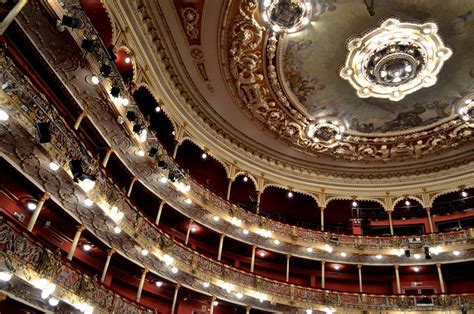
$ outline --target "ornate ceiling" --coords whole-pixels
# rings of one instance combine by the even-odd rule
[[[134,83],[138,86],[146,85],[156,97],[163,101],[163,109],[178,129],[176,140],[190,139],[226,165],[286,185],[313,184],[332,185],[337,184],[359,186],[399,185],[403,177],[415,178],[422,184],[435,180],[439,182],[456,177],[455,173],[473,174],[468,169],[473,161],[472,118],[458,112],[469,112],[466,103],[473,97],[470,91],[473,82],[471,30],[474,26],[470,13],[471,1],[436,1],[424,2],[402,1],[378,1],[371,17],[363,1],[294,1],[302,5],[292,13],[302,12],[299,20],[286,15],[277,29],[271,25],[276,1],[234,0],[214,2],[202,0],[190,2],[183,1],[140,1],[135,4],[105,4],[115,28],[113,41],[128,47],[137,56]],[[413,71],[419,73],[429,62],[432,66],[435,85],[427,84],[396,98],[360,97],[350,82],[340,75],[349,54],[347,45],[351,39],[361,38],[381,25],[388,18],[396,18],[402,23],[433,25],[430,34],[420,34],[419,53],[412,56],[405,46],[396,47],[406,60],[418,59]],[[436,35],[434,51],[443,50],[442,60],[434,67],[422,40]],[[381,73],[397,63],[387,62]],[[284,24],[293,22],[298,26],[285,28]],[[133,14],[127,18],[123,13],[131,10]],[[374,56],[374,68],[381,57]]]

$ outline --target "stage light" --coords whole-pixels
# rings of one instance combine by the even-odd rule
[[[107,77],[111,75],[112,69],[110,65],[103,63],[105,64],[102,64],[100,68],[100,72],[103,77]]]
[[[120,96],[121,92],[120,87],[116,86],[112,86],[110,91],[110,95],[115,98],[118,98]]]
[[[96,47],[95,44],[96,43],[92,40],[87,38],[84,38],[81,45],[81,48],[88,53],[90,53],[94,51]]]
[[[81,20],[77,18],[70,16],[64,15],[62,19],[62,20],[61,24],[65,26],[78,29],[82,27],[83,24]]]
[[[133,122],[137,120],[137,117],[134,111],[127,111],[126,115],[127,119],[131,122]]]
[[[36,129],[39,141],[39,143],[43,144],[51,142],[51,137],[50,126],[49,122],[37,122],[36,125]]]
[[[408,250],[404,250],[406,251],[404,252],[406,257],[408,258],[412,255],[411,254],[410,250],[406,249]]]
[[[430,260],[428,259],[432,259],[431,253],[430,252],[430,248],[428,247],[424,247],[425,259]]]

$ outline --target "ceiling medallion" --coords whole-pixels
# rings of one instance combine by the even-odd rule
[[[301,29],[310,22],[312,11],[311,0],[265,0],[261,2],[262,15],[262,19],[271,26],[271,29],[276,32],[286,32],[290,33],[295,32]]]
[[[342,122],[334,118],[333,117],[320,119],[315,122],[309,123],[306,128],[306,136],[316,142],[319,143],[331,144],[337,141],[342,139],[343,132],[346,130]]]
[[[463,105],[458,109],[458,111],[463,121],[469,122],[474,121],[474,98],[469,98],[465,100]]]
[[[352,38],[347,45],[348,52],[344,66],[340,71],[340,76],[348,81],[357,91],[357,95],[362,98],[374,97],[379,98],[387,98],[393,101],[398,101],[410,94],[422,88],[434,85],[437,80],[437,75],[445,62],[452,54],[452,50],[444,45],[442,40],[437,33],[439,27],[434,23],[405,23],[393,18],[386,20],[378,27],[360,37]]]

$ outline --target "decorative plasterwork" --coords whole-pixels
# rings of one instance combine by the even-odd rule
[[[228,71],[232,88],[235,93],[236,101],[245,111],[281,139],[304,151],[323,157],[341,158],[353,161],[382,162],[420,158],[456,148],[471,141],[473,125],[466,123],[458,117],[444,123],[413,131],[388,134],[362,134],[348,130],[346,136],[334,143],[316,142],[306,136],[305,130],[313,118],[300,111],[289,98],[281,80],[280,59],[277,55],[279,44],[284,35],[265,28],[258,23],[258,2],[255,0],[235,1],[239,9],[226,11],[228,24],[224,25],[226,36],[223,53],[225,58],[229,60]],[[427,60],[433,75],[437,73],[442,63],[452,52],[442,45],[439,39],[431,50],[424,50],[427,55],[437,49],[435,53],[440,60],[432,61]],[[427,29],[435,36],[436,32],[434,24],[424,24]],[[443,58],[439,53],[444,53]]]
[[[275,32],[286,32],[290,33],[297,32],[310,23],[312,15],[312,6],[310,0],[263,0],[260,5],[261,9],[262,20],[270,25]]]
[[[156,8],[158,15],[153,14],[147,1],[137,1],[130,9],[119,6],[113,8],[116,24],[126,27],[123,10],[132,12],[138,26],[133,29],[134,33],[127,33],[126,39],[128,46],[134,50],[142,65],[137,83],[150,89],[155,96],[173,100],[170,104],[164,103],[163,108],[174,124],[188,124],[186,134],[214,152],[215,156],[229,164],[237,164],[242,171],[259,175],[264,174],[267,182],[285,186],[288,180],[292,181],[291,186],[301,190],[320,190],[323,185],[326,190],[336,188],[332,185],[337,182],[337,190],[343,186],[351,185],[352,192],[361,190],[360,184],[368,185],[375,184],[382,194],[387,191],[381,189],[382,185],[393,183],[394,190],[399,190],[398,183],[405,180],[400,178],[412,178],[411,182],[428,180],[440,183],[453,173],[452,169],[460,170],[467,167],[472,158],[463,154],[449,160],[444,159],[442,163],[438,162],[422,164],[408,168],[404,167],[376,168],[370,167],[370,171],[362,171],[358,167],[343,169],[339,167],[330,169],[318,163],[297,163],[277,158],[277,155],[259,150],[257,143],[249,144],[236,137],[228,130],[222,127],[221,121],[215,121],[201,106],[202,99],[193,98],[193,92],[199,92],[196,87],[192,92],[186,88],[184,82],[190,80],[189,76],[182,76],[179,68],[185,68],[181,60],[172,58],[177,48],[173,43],[169,47],[166,39],[172,36],[170,29],[160,24],[164,19],[164,14],[159,7]],[[385,155],[398,156],[405,150],[411,155],[416,148],[403,146],[397,147],[387,143],[387,147],[382,147]],[[147,48],[137,39],[142,37],[149,39],[152,55],[147,52]],[[162,89],[157,81],[165,82],[174,91],[172,95]],[[149,60],[154,60],[158,71],[147,71]],[[223,147],[233,147],[231,156]],[[269,115],[274,118],[280,116],[280,111]],[[189,120],[183,116],[183,112],[194,117]],[[387,139],[392,143],[398,140],[397,136]],[[274,103],[269,103],[270,107],[275,108]],[[202,132],[209,135],[203,137]],[[262,90],[268,94],[268,89]],[[441,176],[445,179],[435,178]]]
[[[451,48],[445,47],[442,40],[437,32],[439,27],[434,23],[426,23],[422,24],[401,22],[395,18],[391,18],[384,21],[380,26],[360,37],[354,37],[347,44],[348,53],[344,67],[340,71],[341,77],[349,81],[356,90],[359,97],[365,98],[369,97],[388,98],[393,101],[397,101],[422,88],[431,86],[436,83],[438,74],[444,63],[452,54]]]

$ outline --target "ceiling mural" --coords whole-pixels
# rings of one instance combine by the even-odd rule
[[[473,97],[473,81],[471,73],[474,62],[474,42],[471,38],[474,28],[474,20],[471,16],[474,3],[466,0],[444,1],[376,1],[374,6],[366,6],[365,1],[283,0],[232,0],[226,13],[222,45],[224,58],[228,58],[228,68],[224,67],[231,93],[242,109],[278,138],[307,153],[319,156],[338,157],[351,160],[403,160],[432,155],[434,151],[448,150],[470,141],[473,124],[468,117],[461,116],[465,106]],[[275,17],[272,13],[276,9],[285,19]],[[356,87],[354,82],[363,82],[371,85]],[[360,59],[349,59],[355,50]],[[456,143],[449,139],[456,138]]]
[[[449,117],[453,112],[453,107],[456,100],[472,88],[474,81],[470,72],[474,63],[474,40],[466,40],[474,29],[474,19],[472,15],[473,1],[377,1],[376,12],[377,19],[368,14],[362,1],[339,1],[329,11],[318,15],[309,26],[300,32],[288,35],[280,42],[282,55],[280,64],[285,83],[292,99],[300,104],[303,110],[311,117],[335,116],[343,120],[350,129],[364,133],[398,131],[428,125]],[[378,17],[389,17],[396,16],[403,21],[437,21],[440,35],[445,39],[445,44],[453,50],[453,57],[446,62],[440,74],[436,85],[416,92],[395,103],[387,99],[369,98],[360,98],[347,82],[339,76],[339,69],[344,65],[346,41],[355,35],[362,34],[378,25]]]

